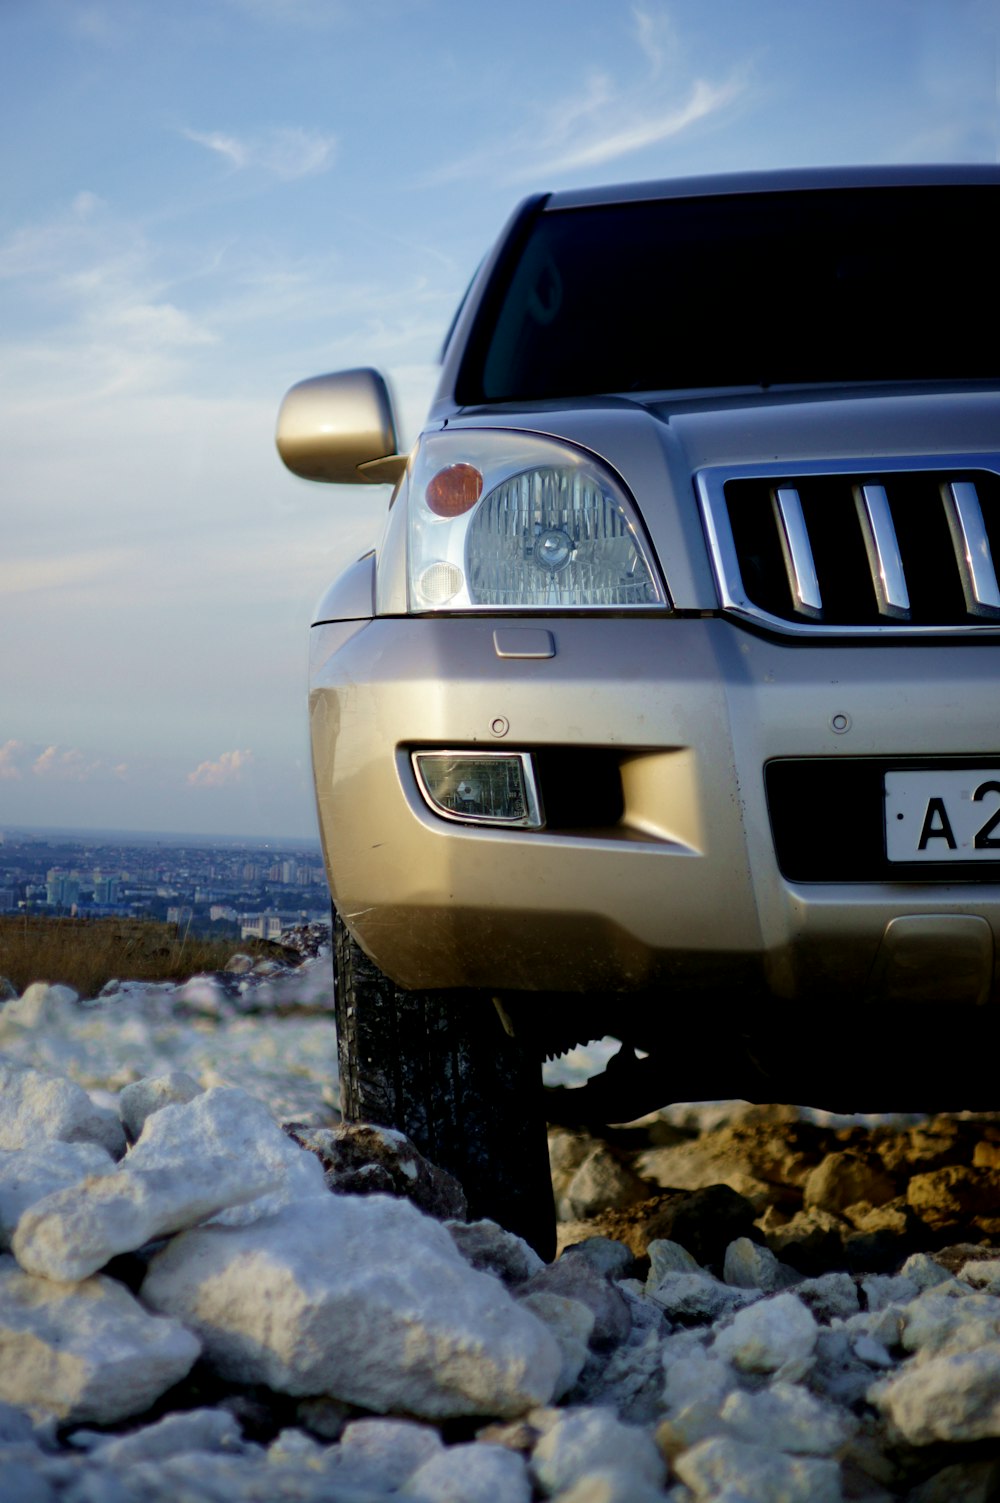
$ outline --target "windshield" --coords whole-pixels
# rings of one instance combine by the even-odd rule
[[[777,384],[990,378],[997,374],[996,188],[988,186],[926,186],[755,193],[594,206],[541,212],[505,284],[488,292],[459,379],[458,401],[473,403],[668,389],[763,387]],[[485,309],[498,310],[484,330]]]

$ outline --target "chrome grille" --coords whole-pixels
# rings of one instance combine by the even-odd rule
[[[990,459],[970,466],[969,461],[929,469],[901,461],[885,461],[872,471],[824,466],[784,473],[768,465],[736,472],[712,469],[699,472],[696,482],[724,610],[788,632],[888,633],[979,632],[1000,630],[1000,476]]]

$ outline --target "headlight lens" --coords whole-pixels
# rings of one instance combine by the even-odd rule
[[[461,431],[425,436],[415,459],[409,496],[408,603],[409,611],[539,609],[617,609],[662,607],[667,603],[633,507],[620,483],[593,456],[556,442],[514,432]]]

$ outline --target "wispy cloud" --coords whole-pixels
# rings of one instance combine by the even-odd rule
[[[9,739],[0,749],[0,781],[21,782],[31,777],[52,782],[82,783],[91,781],[106,782],[112,777],[121,777],[125,771],[125,764],[110,769],[103,758],[90,756],[78,747],[37,743],[33,745],[17,739]]]
[[[138,556],[132,549],[84,550],[73,554],[61,554],[48,557],[19,557],[10,555],[0,563],[0,590],[4,595],[50,593],[69,587],[98,584],[105,587],[112,581],[128,575],[138,561]]]
[[[0,241],[0,281],[11,284],[11,317],[0,384],[0,398],[22,408],[36,392],[50,405],[67,395],[92,403],[130,392],[173,389],[192,366],[203,367],[202,350],[220,341],[200,281],[210,256],[178,258],[168,246],[149,240],[145,224],[118,214],[97,196],[85,190],[47,217],[18,227]],[[32,336],[18,343],[22,307]]]
[[[602,69],[594,69],[581,87],[539,108],[514,136],[499,140],[474,153],[446,164],[427,179],[435,183],[488,174],[508,183],[531,181],[541,186],[547,178],[606,164],[679,136],[696,125],[720,115],[740,98],[747,88],[746,69],[738,67],[722,80],[690,76],[683,64],[680,46],[669,13],[663,8],[633,8],[633,44],[644,60],[644,73],[618,77]]]
[[[603,164],[676,136],[692,125],[716,113],[734,100],[740,88],[734,80],[718,86],[703,80],[697,80],[681,107],[633,116],[620,128],[608,134],[595,134],[578,145],[571,146],[560,156],[554,152],[545,165],[545,171],[552,173],[566,172]]]
[[[53,744],[45,748],[34,760],[31,765],[33,775],[40,778],[49,778],[62,781],[85,782],[104,767],[101,759],[89,761],[78,748],[64,748]]]
[[[217,788],[241,781],[243,772],[253,761],[253,756],[250,750],[236,750],[223,752],[216,761],[204,761],[193,771],[187,774],[186,782],[191,786],[207,788]]]
[[[121,331],[128,339],[136,341],[147,347],[189,346],[210,344],[216,342],[216,336],[187,313],[168,301],[156,303],[136,301],[125,303],[114,310],[110,322],[110,327]]]
[[[284,127],[253,136],[241,136],[221,131],[203,132],[185,128],[182,133],[187,139],[222,158],[233,170],[262,172],[284,181],[294,180],[324,172],[332,166],[337,150],[337,137],[296,127]]]
[[[13,739],[9,739],[6,743],[0,747],[0,781],[19,781],[23,778],[24,770],[24,764],[27,754],[27,748],[23,742]]]

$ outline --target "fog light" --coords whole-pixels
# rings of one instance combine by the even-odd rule
[[[446,818],[471,823],[538,829],[544,822],[530,753],[434,751],[412,753],[412,762],[420,790],[434,812]]]

